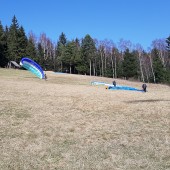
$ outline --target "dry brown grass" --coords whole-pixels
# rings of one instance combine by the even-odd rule
[[[48,81],[40,80],[27,71],[0,69],[0,87],[1,91],[0,96],[0,169],[5,170],[52,170],[56,169],[67,170],[91,170],[137,170],[141,169],[154,170],[166,170],[170,169],[170,87],[163,85],[148,84],[148,92],[144,93],[131,91],[110,91],[101,86],[91,86],[90,82],[95,80],[111,83],[112,79],[106,78],[64,74],[55,74],[47,71]],[[120,80],[116,80],[117,84],[128,85],[135,87],[140,88],[142,83],[132,82]]]

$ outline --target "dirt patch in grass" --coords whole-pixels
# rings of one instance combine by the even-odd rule
[[[99,81],[111,83],[112,79],[107,78],[65,74],[56,74],[52,72],[47,72],[48,80],[46,81],[38,79],[28,71],[0,69],[0,152],[0,169],[6,170],[13,169],[17,170],[20,169],[24,170],[33,169],[59,169],[63,170],[74,169],[91,169],[102,170],[106,169],[123,170],[132,170],[147,169],[151,170],[170,169],[170,87],[163,85],[148,84],[148,93],[129,91],[113,91],[107,90],[102,86],[91,86],[91,81]],[[133,82],[116,79],[117,84],[141,88],[142,83],[138,82]]]

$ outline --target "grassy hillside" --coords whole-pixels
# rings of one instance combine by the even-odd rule
[[[107,90],[102,86],[91,86],[90,81],[103,81],[111,84],[114,79],[79,75],[61,74],[56,74],[52,72],[47,72],[48,81],[38,79],[28,71],[20,70],[0,69],[0,152],[0,169],[7,170],[11,169],[16,170],[52,170],[57,169],[66,170],[70,169],[87,170],[93,169],[98,170],[137,170],[141,169],[154,170],[166,170],[170,169],[170,87],[163,85],[148,84],[147,93],[131,91],[113,91]],[[126,81],[117,79],[117,84],[141,88],[142,83]]]

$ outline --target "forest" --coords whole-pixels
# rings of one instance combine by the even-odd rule
[[[143,49],[142,45],[138,44],[132,44],[130,40],[121,39],[117,44],[112,40],[104,39],[106,40],[100,40],[93,38],[88,34],[84,37],[80,39],[77,38],[69,41],[63,31],[56,42],[54,42],[44,33],[38,36],[31,32],[27,35],[26,34],[23,26],[20,26],[16,17],[17,16],[13,16],[11,26],[3,26],[0,20],[0,67],[7,67],[9,61],[15,61],[19,64],[22,57],[29,57],[41,65],[44,70],[51,70],[57,72],[95,76],[108,77],[139,81],[149,83],[159,83],[170,84],[170,36],[167,35],[167,39],[156,39],[152,41],[151,46],[147,51]]]

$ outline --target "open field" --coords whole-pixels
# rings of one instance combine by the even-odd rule
[[[170,170],[170,86],[148,84],[147,93],[132,91],[115,91],[107,90],[102,86],[91,86],[90,82],[96,80],[111,83],[112,79],[106,78],[64,74],[56,74],[51,72],[47,72],[48,80],[41,80],[37,78],[29,72],[21,70],[0,69],[0,169],[5,170],[97,170],[137,170],[141,169],[150,170]],[[142,83],[116,79],[117,84],[141,88]]]

